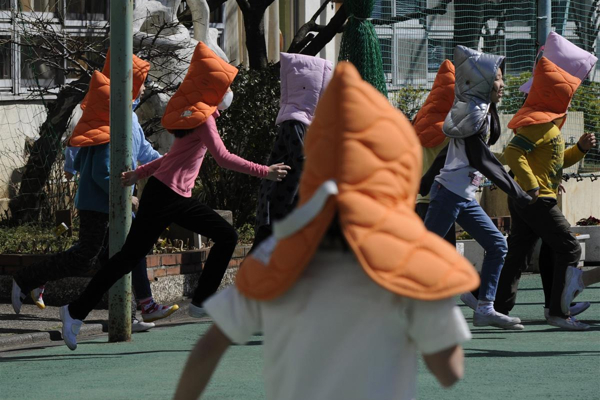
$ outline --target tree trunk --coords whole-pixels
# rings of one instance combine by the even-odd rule
[[[246,38],[246,47],[248,52],[250,69],[266,69],[268,66],[267,50],[265,37],[264,24],[264,16],[266,9],[260,10],[252,10],[248,12],[244,12],[243,15]]]
[[[25,167],[18,195],[10,201],[9,206],[11,213],[11,221],[20,223],[37,221],[40,213],[40,205],[44,188],[49,177],[51,169],[61,149],[61,139],[66,129],[73,110],[82,100],[86,92],[90,79],[89,75],[85,75],[60,91],[53,105],[49,107],[47,118],[40,128],[40,137],[35,141]]]

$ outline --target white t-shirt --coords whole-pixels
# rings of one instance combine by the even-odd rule
[[[276,400],[363,399],[416,399],[417,350],[427,354],[435,353],[470,339],[471,335],[464,318],[452,299],[429,302],[400,297],[379,286],[367,276],[351,252],[320,250],[296,283],[289,291],[273,301],[263,302],[248,299],[239,293],[235,287],[227,288],[204,303],[205,308],[216,324],[234,343],[244,344],[253,334],[262,332],[264,336],[264,375],[267,399]]]

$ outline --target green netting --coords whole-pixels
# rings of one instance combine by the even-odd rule
[[[504,128],[512,116],[523,105],[524,97],[517,89],[531,77],[535,62],[540,50],[537,25],[538,15],[537,2],[513,0],[493,1],[463,0],[374,0],[371,17],[379,42],[383,63],[384,75],[389,99],[410,118],[416,114],[430,89],[440,64],[446,59],[452,60],[455,45],[464,45],[484,52],[506,56],[505,96],[499,107]],[[600,0],[553,0],[551,4],[551,28],[581,48],[598,56],[600,21]],[[578,90],[571,104],[568,120],[562,131],[567,146],[574,145],[584,132],[594,132],[600,141],[600,64],[595,68]],[[564,171],[566,177],[588,177],[594,179],[600,174],[600,152],[598,147],[588,153],[582,161]],[[501,152],[506,143],[501,140],[493,150]],[[502,137],[509,140],[513,134],[505,131]]]
[[[381,53],[376,32],[372,23],[368,20],[373,10],[374,0],[346,0],[345,3],[349,17],[342,38],[339,59],[341,61],[349,61],[353,63],[360,73],[363,79],[371,84],[383,94],[387,95],[386,85],[383,70]]]

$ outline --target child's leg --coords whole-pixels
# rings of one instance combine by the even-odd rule
[[[80,228],[79,243],[64,252],[58,253],[43,261],[20,269],[13,277],[24,294],[48,282],[67,277],[80,275],[93,267],[95,259],[106,245],[104,238],[108,225],[108,214],[97,212],[80,210]]]
[[[133,222],[132,226],[125,243],[120,251],[111,258],[95,275],[79,298],[69,305],[69,313],[73,319],[83,320],[101,299],[104,294],[123,276],[131,271],[144,256],[149,252],[160,235],[169,224],[169,220],[165,221],[158,218],[142,217],[140,214]]]
[[[430,203],[417,203],[415,211],[420,218],[424,221],[428,212],[429,207]],[[456,233],[454,227],[454,223],[450,228],[444,238],[447,242],[456,247]]]
[[[223,354],[232,343],[230,339],[214,324],[204,336],[200,339],[192,350],[181,376],[174,398],[175,400],[198,399],[207,385],[211,377]]]
[[[453,226],[462,208],[468,201],[453,193],[437,182],[434,182],[431,189],[430,199],[431,199],[426,215],[424,223],[426,228],[430,231],[435,233],[441,237],[445,237]]]
[[[135,294],[136,301],[140,305],[142,312],[142,318],[144,322],[153,322],[165,318],[169,316],[179,309],[179,306],[176,304],[169,306],[156,303],[153,297],[151,288],[147,273],[147,268],[146,259],[144,256],[136,265],[132,271],[132,284]]]
[[[211,249],[198,283],[192,303],[199,308],[206,299],[216,292],[224,275],[237,244],[238,235],[233,227],[217,213],[211,208],[194,199],[189,199],[187,205],[176,218],[173,222],[183,227],[199,234],[210,238],[214,243]]]
[[[542,241],[539,257],[540,275],[541,277],[545,303],[544,304],[544,308],[549,308],[553,283],[553,278],[555,258],[554,252],[550,246],[546,243]],[[510,251],[510,245],[509,247],[509,253]],[[506,262],[505,267],[506,269]]]
[[[481,282],[478,299],[492,302],[495,300],[497,286],[507,250],[507,243],[503,236],[477,202],[473,200],[464,209],[458,217],[457,222],[462,227],[485,249],[485,255],[482,265],[481,278]]]
[[[119,279],[134,268],[140,259],[144,258],[166,227],[171,223],[173,218],[179,211],[186,199],[176,194],[158,180],[151,178],[147,184],[141,200],[138,214],[133,222],[125,243],[120,251],[111,258],[96,274],[92,279],[85,290],[78,299],[69,305],[68,310],[71,317],[82,321],[100,300],[105,292]]]
[[[527,222],[530,227],[542,240],[546,244],[552,248],[555,258],[553,269],[551,296],[549,307],[549,312],[551,316],[566,318],[566,314],[561,309],[561,296],[565,282],[565,275],[566,271],[569,266],[576,266],[579,261],[581,254],[581,249],[579,243],[569,230],[570,225],[556,204],[556,200],[547,198],[541,198],[535,203],[525,208],[521,213],[522,218]],[[540,265],[540,268],[548,268],[544,265]]]
[[[499,312],[508,315],[515,305],[520,278],[522,273],[526,268],[527,258],[529,253],[539,238],[539,237],[532,229],[526,220],[523,219],[522,213],[531,207],[520,208],[509,198],[508,205],[511,216],[511,221],[510,234],[508,238],[508,252],[501,273],[497,288],[495,304],[495,309]]]
[[[148,280],[146,259],[143,256],[132,270],[132,286],[135,293],[135,297],[138,302],[152,298],[152,292],[149,280]]]

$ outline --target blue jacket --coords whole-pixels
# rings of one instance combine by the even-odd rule
[[[65,153],[65,172],[78,171],[80,175],[78,189],[75,200],[76,209],[109,213],[109,186],[110,164],[110,143],[102,145],[79,148],[68,147]],[[139,123],[137,116],[134,112],[132,118],[132,153],[131,168],[135,169],[138,163],[145,164],[159,158],[160,154],[152,148],[151,144],[146,140],[143,130]]]

